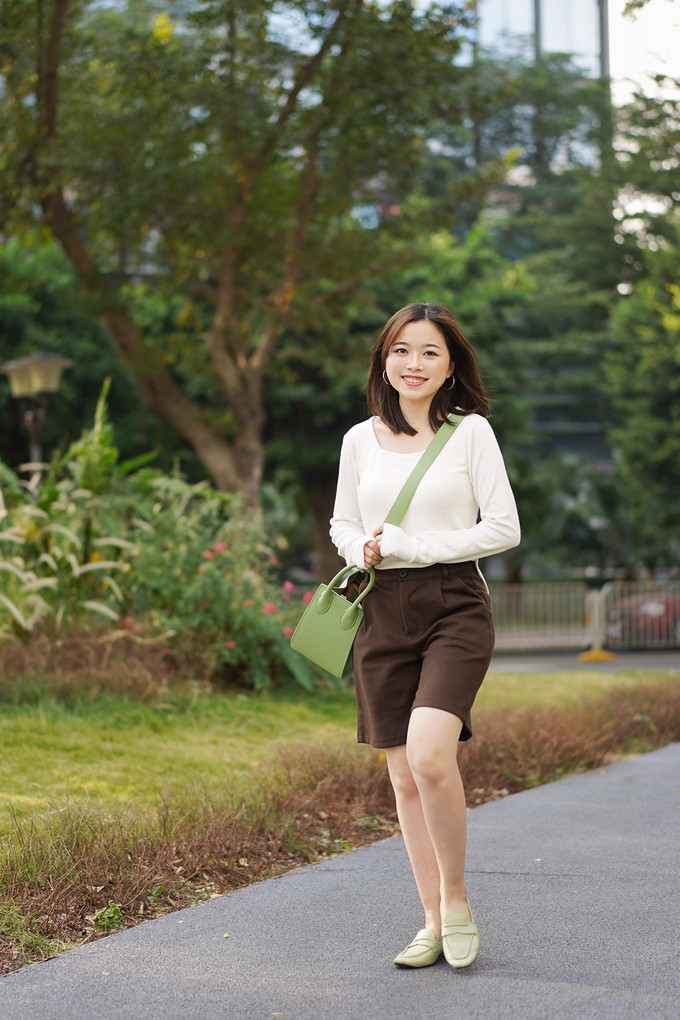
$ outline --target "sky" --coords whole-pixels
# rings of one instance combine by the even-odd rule
[[[610,60],[614,99],[616,103],[624,102],[631,94],[631,85],[625,80],[631,78],[641,84],[647,74],[667,73],[680,78],[680,0],[652,0],[632,18],[622,16],[626,0],[609,0],[609,13]]]

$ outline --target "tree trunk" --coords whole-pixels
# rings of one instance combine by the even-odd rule
[[[260,505],[260,490],[262,482],[264,463],[264,452],[262,440],[262,425],[259,419],[263,416],[257,415],[243,430],[236,438],[234,442],[234,456],[239,478],[239,489],[243,492],[246,502],[250,507],[258,509]]]
[[[332,515],[335,495],[334,489],[322,483],[312,483],[307,486],[307,492],[313,517],[313,531],[315,546],[319,569],[319,581],[328,582],[339,570],[343,563],[330,539],[329,532],[329,522]]]
[[[524,565],[519,561],[510,560],[505,562],[504,563],[504,582],[510,584],[518,584],[523,583],[522,569]]]

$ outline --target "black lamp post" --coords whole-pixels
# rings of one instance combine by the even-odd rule
[[[12,396],[18,400],[23,420],[29,435],[30,445],[30,460],[32,464],[42,463],[42,428],[48,414],[52,399],[59,387],[63,370],[74,364],[73,360],[57,354],[42,352],[37,354],[10,361],[0,366],[0,371],[9,377]]]

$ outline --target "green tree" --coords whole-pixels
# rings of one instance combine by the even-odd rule
[[[396,270],[366,289],[371,298],[354,315],[351,331],[364,331],[368,340],[356,352],[345,342],[342,357],[330,360],[329,378],[306,365],[308,396],[318,403],[322,395],[332,397],[335,380],[344,388],[348,361],[360,387],[368,342],[385,316],[407,300],[429,297],[448,302],[477,341],[487,378],[497,395],[494,423],[505,449],[526,531],[522,546],[503,560],[507,575],[518,580],[525,568],[558,570],[560,562],[606,570],[627,560],[632,533],[624,498],[618,498],[607,435],[610,424],[610,387],[603,387],[603,359],[610,346],[609,318],[620,297],[616,285],[643,273],[642,246],[662,244],[673,228],[669,211],[677,197],[677,106],[666,97],[638,96],[631,107],[617,113],[617,159],[609,148],[609,102],[602,84],[587,78],[563,55],[555,55],[536,67],[518,61],[478,63],[460,96],[468,115],[465,125],[434,124],[430,132],[431,149],[420,177],[423,189],[432,199],[445,191],[446,177],[462,171],[469,159],[492,160],[515,151],[515,166],[507,181],[487,196],[483,230],[478,215],[479,199],[462,204],[446,225],[466,239],[456,247],[444,233],[425,238],[410,266]],[[329,430],[327,406],[319,425],[332,437],[332,447],[308,436],[302,458],[317,460],[302,489],[309,493],[335,466],[340,434],[348,424],[346,392],[337,388],[335,429]],[[657,202],[641,213],[639,203],[627,210],[624,199],[652,194]],[[324,530],[332,497],[332,476],[317,530]],[[623,197],[615,219],[613,213],[618,190]],[[294,436],[291,449],[301,450],[302,437]],[[296,414],[300,414],[302,390],[298,385]]]
[[[140,410],[138,389],[134,380],[124,369],[111,349],[94,309],[84,300],[68,261],[54,243],[36,234],[14,238],[0,248],[0,363],[43,350],[68,354],[75,361],[65,374],[44,428],[45,447],[48,451],[79,435],[91,421],[103,380],[109,376],[112,380],[110,407],[121,451],[126,457],[150,447],[157,438],[152,412],[146,415]],[[0,415],[4,426],[0,434],[0,459],[14,467],[27,460],[28,442],[22,431],[17,408],[13,406],[8,382],[0,383]]]
[[[678,175],[680,171],[680,79],[658,74],[651,79],[647,90],[637,90],[630,102],[619,110],[616,121],[616,162],[612,170],[613,180],[619,190],[616,212],[618,226],[617,241],[625,253],[626,281],[634,281],[645,268],[638,253],[648,247],[655,248],[668,240],[673,245],[676,240],[677,211],[680,207],[680,193],[678,189]]]
[[[398,308],[412,301],[438,301],[451,308],[474,342],[492,398],[494,427],[504,448],[512,472],[521,451],[529,441],[526,402],[519,396],[521,375],[526,368],[506,341],[508,325],[536,286],[520,265],[503,258],[493,248],[489,226],[482,217],[460,242],[445,230],[423,236],[410,263],[365,286],[346,308],[347,325],[341,329],[334,318],[317,323],[319,334],[288,334],[272,366],[272,377],[282,384],[270,406],[270,418],[266,432],[268,461],[272,471],[293,468],[299,483],[299,510],[310,514],[321,576],[328,579],[339,562],[328,537],[328,522],[332,512],[342,434],[367,414],[364,395],[370,348],[387,318]],[[521,485],[521,472],[515,472],[517,485]]]
[[[680,356],[680,287],[677,270],[680,253],[680,226],[676,218],[676,243],[643,254],[644,276],[615,309],[611,322],[612,346],[605,363],[605,384],[612,404],[614,423],[610,438],[615,454],[617,475],[621,483],[621,498],[627,522],[630,546],[622,551],[628,564],[642,563],[649,568],[680,562]]]
[[[514,164],[505,182],[491,193],[486,207],[490,246],[530,284],[508,309],[501,323],[503,339],[494,346],[494,355],[513,368],[502,380],[524,412],[522,431],[510,430],[509,463],[524,527],[523,544],[502,559],[507,578],[518,581],[526,568],[554,571],[560,562],[584,566],[604,562],[601,546],[608,533],[593,477],[592,461],[599,471],[610,456],[605,439],[608,422],[607,402],[601,396],[601,361],[608,341],[607,324],[625,253],[616,242],[613,204],[617,185],[612,179],[610,108],[606,84],[586,76],[568,54],[546,54],[540,61],[519,57],[497,61],[481,55],[472,72],[478,88],[467,92],[476,100],[469,108],[470,135],[458,148],[465,158],[484,161],[514,152]]]
[[[454,4],[417,6],[400,0],[377,4],[353,0],[283,2],[224,0],[184,3],[174,22],[157,3],[140,0],[107,8],[81,0],[2,0],[2,155],[4,224],[37,215],[59,241],[103,321],[113,349],[135,379],[146,402],[193,447],[220,489],[241,488],[256,503],[262,474],[262,431],[265,419],[264,375],[287,327],[305,328],[311,304],[385,270],[399,241],[424,228],[433,208],[407,202],[425,153],[426,127],[435,115],[457,116],[456,91],[463,73],[453,62],[460,44],[461,10]],[[149,310],[164,305],[166,316],[149,329]],[[446,200],[453,207],[458,182],[448,180]]]
[[[471,68],[462,99],[467,116],[464,125],[442,123],[432,135],[437,142],[423,179],[423,187],[435,194],[447,172],[460,171],[469,161],[483,165],[505,156],[514,160],[506,179],[488,194],[468,203],[454,229],[464,232],[474,223],[482,202],[492,230],[492,244],[504,259],[517,262],[533,281],[532,291],[504,324],[508,355],[526,368],[516,382],[532,410],[533,427],[542,439],[541,450],[546,457],[559,449],[574,450],[574,443],[597,438],[598,456],[606,455],[602,439],[606,423],[606,407],[599,397],[599,370],[611,301],[620,280],[624,252],[615,239],[618,228],[612,213],[618,183],[612,177],[610,110],[606,84],[585,75],[568,54],[547,54],[539,61],[520,56],[495,60],[481,53]]]

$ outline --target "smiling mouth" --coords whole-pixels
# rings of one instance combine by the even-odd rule
[[[421,377],[403,376],[402,379],[406,384],[415,385],[425,382],[425,378]]]

